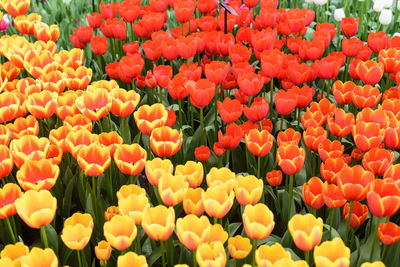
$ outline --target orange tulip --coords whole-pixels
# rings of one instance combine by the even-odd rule
[[[277,138],[277,145],[280,146],[290,144],[294,144],[298,146],[301,138],[301,136],[300,132],[295,131],[293,128],[288,128],[287,130],[279,132]]]
[[[243,259],[247,257],[250,253],[252,249],[252,245],[251,244],[250,239],[238,235],[234,237],[230,237],[228,240],[228,249],[231,257],[235,259]]]
[[[106,147],[110,150],[110,154],[112,158],[114,154],[117,147],[123,143],[123,139],[122,138],[116,131],[106,133],[106,132],[99,133],[99,143]]]
[[[323,221],[321,218],[317,218],[313,215],[309,213],[304,215],[296,214],[290,219],[288,224],[288,228],[293,239],[297,247],[303,251],[309,251],[319,244],[321,240],[323,231]]]
[[[69,249],[74,250],[83,250],[90,240],[92,234],[93,228],[93,222],[92,217],[88,214],[74,213],[71,217],[67,218],[64,223],[64,227],[62,231],[61,238],[64,243]]]
[[[132,175],[136,175],[140,173],[144,168],[146,163],[147,157],[147,152],[138,144],[134,144],[130,145],[126,144],[121,144],[117,146],[117,147],[113,156],[116,165],[121,172],[125,174]]]
[[[196,215],[197,216],[201,216],[204,212],[204,206],[202,200],[202,195],[204,194],[204,190],[200,187],[196,188],[189,188],[186,192],[183,199],[183,206],[184,210],[187,215],[192,214]]]
[[[303,197],[306,204],[314,209],[319,209],[324,205],[323,194],[322,196],[323,185],[322,181],[317,177],[312,177],[307,182],[303,184],[302,191]]]
[[[266,245],[262,245],[256,250],[255,257],[256,262],[258,266],[263,267],[275,266],[275,263],[282,260],[287,259],[291,259],[291,255],[289,251],[287,251],[283,248],[281,244],[277,243],[274,244],[270,246]]]
[[[59,51],[59,53],[55,54],[54,59],[57,63],[59,63],[60,67],[63,71],[67,68],[69,67],[73,70],[77,70],[79,66],[83,66],[84,56],[84,51],[81,49],[74,48],[68,51],[64,50]]]
[[[54,24],[50,26],[42,22],[38,22],[34,24],[34,34],[37,40],[40,40],[46,42],[50,41],[54,41],[54,42],[58,40],[60,33],[59,27],[58,26]]]
[[[269,172],[268,172],[266,176],[266,179],[268,183],[272,186],[277,186],[281,184],[282,180],[282,172],[279,170],[273,170]]]
[[[25,245],[21,242],[18,242],[14,244],[9,244],[4,247],[0,254],[0,255],[2,259],[7,258],[11,260],[12,260],[12,264],[7,266],[21,266],[21,259],[29,254],[29,247]],[[2,265],[0,264],[0,266],[4,266]]]
[[[18,1],[12,0],[5,0],[1,2],[0,5],[5,11],[13,17],[15,17],[26,14],[29,8],[30,4],[30,0],[16,0]]]
[[[145,170],[146,176],[151,185],[156,186],[158,186],[159,179],[166,173],[168,173],[172,174],[173,172],[173,166],[171,161],[167,159],[163,160],[160,158],[154,158],[154,159],[150,161],[150,160],[146,161]]]
[[[49,191],[45,190],[37,191],[29,190],[14,202],[17,212],[20,217],[29,227],[34,228],[39,228],[43,226],[47,225],[53,220],[55,213],[57,205],[57,200]]]
[[[346,202],[346,200],[343,196],[341,192],[339,187],[334,184],[330,184],[326,181],[323,186],[323,192],[322,190],[323,198],[324,202],[327,207],[331,209],[331,208],[335,208],[343,206]]]
[[[175,171],[175,175],[183,175],[188,183],[190,188],[195,188],[201,185],[204,175],[204,170],[203,166],[200,162],[188,161],[183,165],[177,165]]]
[[[163,104],[158,103],[151,106],[145,105],[141,106],[133,115],[138,128],[143,134],[150,135],[153,130],[154,129],[165,125],[168,117],[168,113]]]
[[[400,168],[400,164],[395,164],[388,168],[383,177],[383,179],[388,179],[392,180],[398,187],[400,184],[400,171],[399,173]]]
[[[28,35],[32,35],[34,34],[33,29],[33,27],[36,21],[42,22],[42,16],[36,13],[31,13],[26,16],[24,15],[18,15],[18,16],[14,18],[14,24],[19,33]]]
[[[64,119],[68,116],[73,116],[80,113],[79,109],[77,107],[75,101],[77,97],[78,99],[78,94],[74,93],[76,91],[66,91],[69,92],[73,92],[71,93],[64,93],[58,96],[57,101],[57,105],[55,113],[60,119],[64,121]]]
[[[13,168],[14,164],[14,162],[11,154],[7,146],[3,145],[0,145],[0,177],[1,179],[8,176],[11,172]]]
[[[176,233],[181,243],[188,249],[193,251],[197,249],[200,244],[204,242],[208,237],[211,230],[211,226],[208,217],[204,216],[198,217],[192,214],[191,214],[179,219],[176,222]]]
[[[117,262],[117,266],[120,267],[127,267],[131,266],[140,267],[147,267],[148,265],[146,259],[146,257],[142,255],[137,255],[136,253],[132,252],[128,252],[123,255],[119,256],[118,257]]]
[[[6,183],[0,190],[0,219],[4,219],[14,215],[18,212],[17,211],[15,205],[15,200],[16,200],[22,196],[22,194],[21,190],[19,186],[13,183]]]
[[[361,202],[355,201],[353,204],[353,208],[350,219],[350,227],[353,228],[359,227],[366,219],[368,215],[368,206],[360,203]],[[349,218],[350,208],[350,203],[346,203],[343,207],[343,216],[346,222]]]
[[[44,190],[50,190],[55,184],[58,178],[60,171],[58,166],[52,163],[47,159],[42,159],[38,160],[29,160],[24,163],[17,172],[16,177],[22,189],[26,191],[31,190],[37,190],[35,191]]]
[[[321,244],[314,249],[314,260],[316,267],[324,267],[328,266],[337,267],[348,267],[350,264],[350,254],[351,252],[349,248],[348,249],[340,238],[336,237],[331,241],[326,241]]]
[[[128,91],[125,90],[121,88],[114,88],[110,93],[111,100],[112,104],[111,108],[111,112],[115,115],[119,117],[126,117],[133,113],[133,112],[139,103],[140,101],[140,95],[135,92],[134,90]]]
[[[130,247],[133,241],[137,235],[137,228],[133,219],[129,217],[120,215],[116,215],[109,221],[105,222],[103,228],[105,237],[112,247],[116,249],[121,251],[126,249]]]
[[[50,52],[45,50],[40,52],[40,53],[35,50],[31,49],[29,50],[28,50],[24,56],[24,67],[34,78],[39,79],[42,73],[46,73],[48,72],[57,70],[58,66],[57,62],[53,61],[53,56]]]
[[[263,193],[264,183],[263,185],[263,180],[259,179],[252,175],[245,176],[239,175],[235,181],[234,190],[237,200],[240,205],[245,206],[249,204],[254,205],[260,200]]]
[[[247,205],[244,210],[242,217],[244,228],[247,235],[252,239],[260,240],[264,239],[268,237],[272,231],[275,225],[274,219],[274,215],[266,205],[262,203],[259,203],[255,205]]]
[[[175,228],[175,210],[171,207],[168,208],[162,205],[154,207],[145,209],[143,212],[142,225],[143,229],[150,238],[156,241],[165,241],[169,239],[173,232]]]
[[[292,175],[300,171],[303,166],[305,158],[305,150],[293,144],[291,144],[287,145],[279,146],[277,152],[277,160],[278,164],[282,169],[283,172],[289,175]]]
[[[374,175],[370,172],[363,169],[361,165],[356,165],[352,167],[344,167],[337,175],[337,181],[340,189],[343,195],[347,200],[351,201],[355,200],[356,201],[361,201],[365,199],[368,192],[370,188],[369,185],[374,179]]]
[[[77,131],[72,131],[66,136],[65,141],[66,146],[74,158],[78,158],[78,153],[84,148],[88,147],[90,145],[98,142],[98,136],[92,133],[83,127],[82,129],[81,129]]]
[[[4,125],[0,125],[0,145],[3,145],[8,146],[11,138],[11,133],[9,129]]]
[[[384,129],[380,128],[379,124],[371,122],[358,121],[353,128],[352,134],[356,145],[360,150],[364,152],[370,150],[371,148],[378,147],[382,142],[384,138]]]
[[[0,94],[0,121],[1,123],[9,121],[14,119],[17,114],[20,103],[20,101],[18,97],[14,93],[8,92],[4,92]]]
[[[206,243],[201,243],[197,249],[196,256],[197,263],[198,263],[200,267],[213,266],[218,267],[222,267],[226,265],[227,260],[225,250],[223,246],[222,242],[218,241],[214,242]]]
[[[400,239],[400,226],[396,225],[395,223],[389,222],[387,223],[382,223],[379,225],[378,232],[378,236],[382,243],[386,245],[390,245],[399,241]]]
[[[378,176],[383,176],[386,171],[392,164],[394,160],[394,152],[389,152],[388,150],[384,149],[377,148],[375,147],[365,153],[362,161],[363,167]]]
[[[359,108],[364,108],[368,107],[371,108],[376,106],[380,100],[382,94],[380,94],[379,89],[368,84],[362,87],[360,86],[355,86],[353,90],[351,95],[353,103]]]
[[[27,256],[21,258],[21,266],[42,267],[55,267],[59,266],[57,257],[53,250],[49,248],[43,249],[34,246]]]
[[[44,90],[61,94],[64,90],[66,86],[66,75],[62,72],[58,70],[54,70],[56,71],[51,71],[47,73],[42,73],[40,76],[40,81],[42,88],[42,90]]]
[[[104,211],[104,216],[106,221],[110,221],[115,215],[121,215],[119,211],[119,207],[115,206],[109,206],[105,212]]]
[[[230,191],[230,193],[227,193],[225,187],[222,185],[214,185],[216,186],[209,187],[203,195],[202,198],[205,211],[209,216],[219,218],[223,217],[228,213],[231,208],[233,204],[235,195],[233,191]]]
[[[371,188],[367,195],[368,207],[372,214],[377,217],[389,217],[396,213],[400,208],[400,188],[396,186],[393,182],[387,179],[383,180],[379,179],[375,179],[371,184]]]
[[[71,67],[66,67],[63,72],[67,74],[67,78],[66,82],[67,86],[70,90],[81,90],[85,89],[88,85],[92,77],[93,71],[89,68],[87,68],[83,66],[79,66],[75,69]]]
[[[273,135],[272,135],[266,130],[258,131],[258,129],[253,129],[246,135],[245,136],[245,142],[248,149],[251,153],[257,156],[263,157],[267,155],[270,151],[272,147],[274,139]]]
[[[226,191],[226,192],[230,193],[233,189],[235,182],[235,173],[234,173],[228,168],[224,167],[219,169],[213,166],[206,176],[206,179],[208,187],[213,187],[219,185],[223,185]]]
[[[174,155],[178,152],[182,145],[183,140],[182,139],[182,132],[179,133],[178,131],[167,126],[162,126],[155,129],[151,132],[150,139],[150,145],[154,153],[160,157],[170,157]]]
[[[102,88],[94,88],[89,91],[89,87],[88,90],[84,92],[81,96],[76,99],[76,105],[83,115],[92,120],[96,121],[104,117],[108,114],[111,109],[111,99],[109,95],[108,91]]]
[[[10,144],[10,148],[14,161],[15,165],[19,168],[21,167],[23,163],[29,160],[39,160],[47,156],[50,145],[49,140],[43,137],[39,138],[33,135],[25,135],[18,139],[12,140]]]
[[[109,166],[111,162],[110,151],[102,145],[94,143],[88,146],[81,149],[78,154],[77,157],[78,164],[87,176],[98,176],[102,174]]]
[[[97,245],[94,249],[95,251],[96,258],[101,261],[108,261],[111,255],[112,249],[109,242],[102,240],[103,241],[99,241]]]
[[[91,132],[92,130],[93,124],[91,120],[84,115],[82,114],[77,114],[70,116],[66,116],[63,121],[63,125],[69,128],[70,130],[68,131],[76,131],[81,129],[84,128]]]
[[[381,79],[383,75],[384,71],[384,67],[383,63],[372,61],[374,60],[370,60],[366,61],[360,61],[357,65],[356,70],[357,74],[364,83],[367,84],[374,85],[378,83]]]
[[[313,127],[309,126],[311,127],[307,127],[306,131],[303,132],[303,139],[307,147],[312,150],[317,151],[318,149],[319,144],[327,139],[328,134],[326,130],[321,126]]]
[[[347,113],[342,109],[337,108],[332,116],[328,116],[328,123],[329,131],[335,136],[340,137],[344,137],[351,133],[352,129],[355,124],[354,115],[351,113]]]
[[[34,93],[28,96],[27,103],[27,107],[29,112],[34,116],[39,119],[52,117],[51,116],[56,112],[57,92],[43,91],[39,93]]]
[[[328,139],[325,140],[319,144],[318,149],[318,153],[321,159],[321,160],[325,162],[328,158],[334,158],[341,157],[344,151],[344,147],[341,143],[341,142],[337,140],[331,141]]]

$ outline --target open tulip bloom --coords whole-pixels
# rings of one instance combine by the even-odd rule
[[[400,266],[400,165],[397,152],[400,148],[400,34],[396,32],[399,24],[400,1],[254,0],[128,0],[112,1],[54,0],[50,1],[0,0],[0,202],[0,266],[225,266]]]

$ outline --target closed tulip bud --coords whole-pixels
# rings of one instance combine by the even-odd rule
[[[228,249],[231,257],[235,259],[243,259],[247,257],[250,253],[252,249],[252,245],[251,244],[250,239],[238,235],[234,237],[230,237],[228,240]]]
[[[336,237],[331,241],[326,241],[321,244],[314,249],[314,260],[316,267],[335,266],[339,266],[348,267],[350,264],[350,256],[351,252],[349,248],[348,249],[340,238]],[[335,251],[334,255],[331,251]]]
[[[274,219],[274,215],[266,205],[261,203],[254,205],[247,205],[244,210],[242,217],[243,223],[245,230],[246,234],[252,239],[262,240],[268,237],[272,231],[275,225]]]
[[[220,184],[207,188],[206,192],[202,196],[203,203],[205,211],[209,216],[217,218],[221,218],[225,216],[230,210],[233,204],[235,196],[234,192],[232,190],[228,194],[224,186]]]
[[[340,8],[338,9],[336,9],[334,13],[334,17],[337,22],[340,22],[344,17],[345,19],[345,16],[344,9]]]
[[[135,253],[130,251],[130,252],[125,253],[124,255],[118,256],[117,262],[117,266],[120,267],[127,267],[132,266],[143,267],[147,267],[148,265],[146,259],[146,257],[142,255],[138,255]]]
[[[301,215],[296,213],[290,220],[288,224],[288,228],[293,239],[295,243],[298,248],[304,251],[309,251],[319,244],[321,240],[323,231],[323,220],[320,218],[317,219],[314,215],[310,214]]]
[[[276,263],[284,259],[291,259],[291,255],[289,251],[287,251],[283,248],[281,244],[277,243],[274,244],[270,246],[268,245],[262,245],[256,250],[255,257],[256,262],[258,266],[275,266],[275,262]]]
[[[130,247],[137,234],[137,228],[133,219],[129,217],[120,215],[116,215],[109,221],[105,222],[103,228],[105,237],[112,247],[116,249],[121,251],[126,249]]]
[[[101,261],[108,261],[111,255],[112,249],[110,245],[111,244],[104,240],[103,240],[99,242],[98,243],[96,247],[95,245],[95,254],[97,259]]]
[[[391,23],[393,15],[392,16],[392,11],[389,9],[383,9],[380,14],[379,18],[379,22],[383,25],[389,25]]]
[[[173,208],[171,207],[168,208],[162,205],[154,207],[145,209],[143,213],[142,224],[143,229],[150,238],[156,241],[166,241],[170,237],[173,232],[175,228],[175,213]]]
[[[191,214],[177,220],[176,223],[176,233],[181,243],[188,249],[193,251],[197,249],[200,244],[204,242],[208,237],[211,230],[211,225],[209,221],[208,217],[204,216],[198,217],[195,215]]]
[[[201,145],[201,146],[195,148],[195,156],[197,160],[201,162],[207,162],[210,156],[210,150],[208,146]]]
[[[269,172],[268,172],[266,176],[267,182],[272,186],[277,186],[281,184],[282,180],[282,172],[279,170],[273,170]]]
[[[183,175],[191,188],[195,188],[201,185],[202,182],[204,177],[204,171],[203,166],[201,163],[192,161],[188,161],[183,165],[177,165],[175,171],[175,175]]]
[[[252,175],[244,176],[240,175],[236,178],[234,188],[236,198],[240,205],[245,206],[249,204],[254,205],[260,200],[263,192],[263,181]]]

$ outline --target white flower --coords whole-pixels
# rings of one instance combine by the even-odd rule
[[[381,1],[375,1],[373,7],[374,11],[379,12],[381,12],[383,10],[384,6],[383,7],[384,3]]]
[[[305,0],[306,3],[310,4],[314,2],[314,0]]]
[[[318,5],[323,5],[327,3],[327,0],[314,0],[314,3]]]
[[[341,9],[336,9],[334,13],[334,17],[336,21],[340,22],[345,16],[344,9],[340,8]]]
[[[397,32],[393,34],[393,37],[397,37],[396,36],[400,37],[400,33],[398,32]]]
[[[389,8],[393,6],[393,0],[382,0],[384,8]]]
[[[379,21],[382,25],[386,25],[390,24],[390,23],[392,19],[392,13],[390,9],[383,9],[379,17]]]

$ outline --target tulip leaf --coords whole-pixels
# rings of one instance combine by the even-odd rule
[[[47,224],[49,225],[43,226],[46,233],[47,238],[49,247],[56,253],[57,256],[58,252],[58,237],[57,233],[51,224]],[[42,231],[41,233],[41,239],[43,240],[44,237],[42,235]]]
[[[159,246],[158,246],[152,251],[149,261],[149,266],[153,266],[153,265],[161,256],[161,250]]]
[[[335,228],[330,226],[331,225],[325,224],[323,226],[325,230],[323,233],[323,235],[321,241],[322,242],[329,240],[331,240],[336,237],[342,238],[338,232]],[[331,231],[331,239],[329,239],[329,231]]]
[[[364,262],[369,262],[370,257],[372,251],[372,260],[378,260],[380,259],[381,251],[381,243],[378,237],[374,235],[377,234],[374,232],[377,222],[376,218],[373,218],[371,224],[372,222],[372,227],[370,227],[371,230],[368,236],[365,237],[366,241],[360,248],[360,256],[358,259],[357,266],[359,266]],[[374,242],[374,238],[375,240],[375,245]],[[373,248],[371,247],[374,246]]]
[[[229,224],[228,228],[228,232],[230,237],[233,237],[241,226],[243,224],[240,222],[236,223],[233,223]]]
[[[265,239],[258,241],[258,245],[260,246],[261,245],[266,244],[270,246],[276,243],[281,243],[281,238],[278,236],[272,234]]]
[[[72,198],[72,194],[74,186],[75,182],[74,184],[75,179],[71,179],[70,179],[65,190],[65,191],[63,199],[63,217],[66,218],[70,216],[71,202]],[[72,176],[70,177],[72,178]]]
[[[286,250],[290,252],[291,256],[294,261],[303,260],[290,248],[285,248]]]

